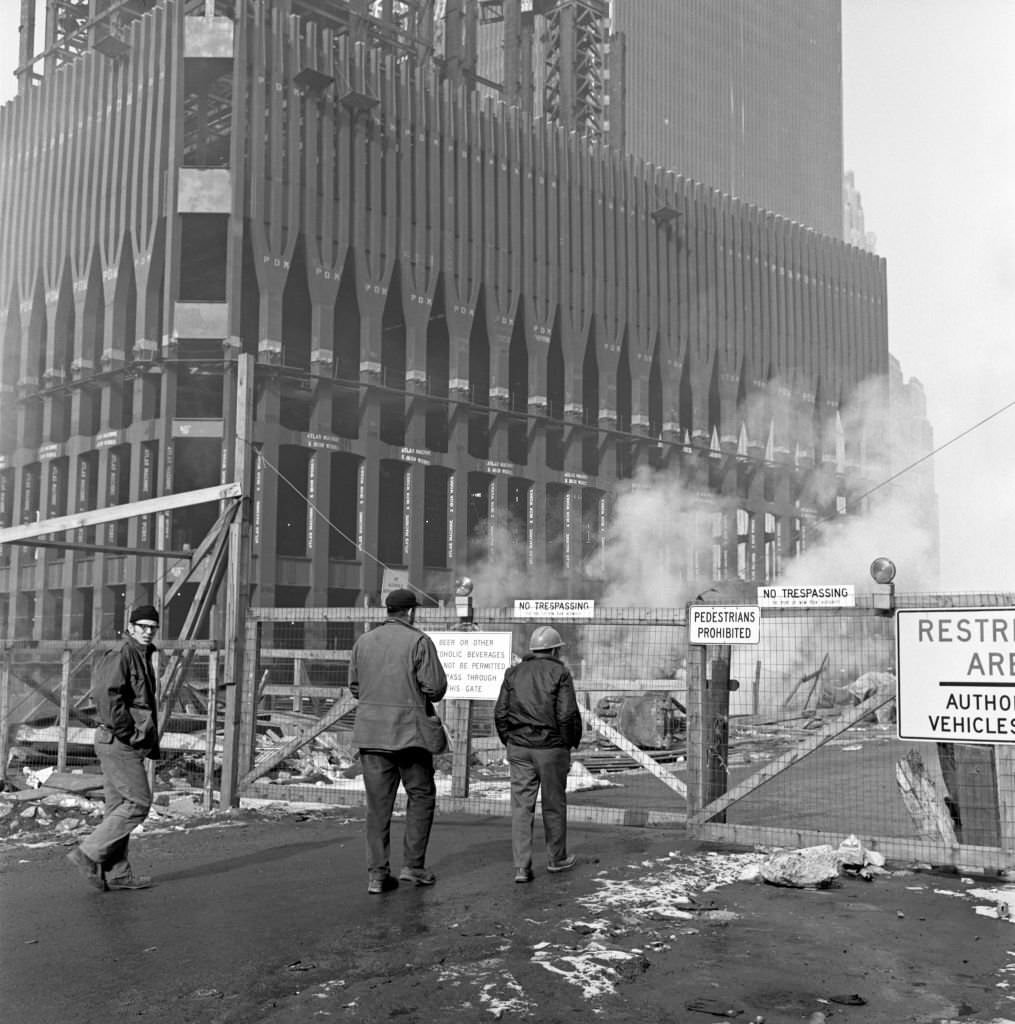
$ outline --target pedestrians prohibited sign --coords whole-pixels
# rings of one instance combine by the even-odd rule
[[[512,660],[512,632],[447,631],[427,633],[434,642],[448,680],[447,699],[496,700],[504,674]]]
[[[760,608],[756,606],[733,606],[689,605],[688,643],[699,645],[720,644],[724,645],[743,644],[758,644],[760,640]]]
[[[901,739],[967,743],[1015,743],[1015,608],[902,610],[896,613],[898,654],[898,734]]]

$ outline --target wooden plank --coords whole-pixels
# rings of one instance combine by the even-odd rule
[[[301,695],[306,698],[325,699],[334,699],[342,694],[347,688],[343,685],[336,684],[332,685],[305,685],[298,688]],[[293,698],[297,689],[291,684],[282,683],[280,684],[267,684],[260,688],[261,696],[278,696],[288,698]],[[266,669],[265,675],[269,674]]]
[[[239,502],[234,500],[222,511],[218,519],[202,540],[185,571],[174,582],[162,597],[162,606],[166,608],[180,590],[198,571],[203,561],[214,546],[217,552],[223,544],[223,534],[227,532],[239,509]],[[207,573],[211,571],[209,567],[215,559],[210,559],[208,564],[203,567]],[[181,631],[181,636],[186,636]]]
[[[466,798],[469,794],[469,763],[471,756],[471,730],[473,710],[472,701],[464,700],[447,700],[446,724],[453,741],[451,793],[455,798]]]
[[[631,743],[619,732],[589,710],[582,708],[581,713],[586,723],[600,735],[619,748],[646,770],[683,798],[687,798],[687,787],[684,782],[659,765],[646,753]]]
[[[52,746],[58,746],[62,734],[58,725],[39,727],[24,725],[18,727],[14,734],[16,742],[28,744],[44,744]],[[204,738],[202,734],[194,733],[167,733],[160,737],[160,745],[163,750],[185,750],[198,752],[204,750]],[[66,732],[66,741],[68,745],[92,747],[94,740],[94,728],[69,727]]]
[[[66,770],[67,764],[67,744],[66,737],[71,709],[70,689],[71,681],[71,663],[72,651],[64,650],[61,655],[61,679],[59,699],[59,725],[61,737],[58,747],[57,762],[57,770],[61,772]]]
[[[315,662],[333,662],[342,663],[350,661],[351,649],[347,650],[268,648],[264,648],[259,653],[262,661],[276,659],[292,660],[299,658]]]
[[[896,764],[896,777],[902,797],[921,837],[940,840],[952,846],[958,843],[950,814],[942,796],[937,789],[918,751],[914,749]]]
[[[83,512],[0,529],[0,544],[28,538],[77,529],[137,516],[141,516],[204,503],[239,497],[243,494],[239,483],[228,483],[219,485]]]
[[[688,826],[694,826],[704,824],[779,774],[800,761],[860,721],[866,716],[895,699],[894,694],[876,694],[827,725],[801,744],[770,763],[704,807],[688,816]]]
[[[264,753],[241,779],[239,785],[241,789],[255,781],[337,722],[340,718],[356,705],[356,700],[348,691],[346,696],[337,702],[319,719],[311,726],[299,729],[296,735],[285,743]]]
[[[204,809],[209,812],[213,807],[214,761],[217,718],[217,698],[219,679],[219,661],[218,652],[212,652],[208,665],[208,681],[204,740],[205,744],[205,755],[202,788]]]

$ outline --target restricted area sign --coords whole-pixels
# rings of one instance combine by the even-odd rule
[[[902,610],[896,613],[898,656],[898,735],[902,739],[968,743],[1015,743],[1015,608]]]
[[[504,674],[512,661],[512,632],[447,631],[427,633],[435,644],[448,680],[447,699],[496,700]]]
[[[760,640],[760,627],[761,615],[759,606],[737,606],[689,605],[688,643],[700,645],[719,644],[725,645],[742,644],[758,644]]]

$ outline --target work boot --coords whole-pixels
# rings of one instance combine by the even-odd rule
[[[574,868],[577,862],[577,856],[572,854],[559,861],[547,863],[547,871],[553,873],[560,873],[569,871]]]
[[[368,894],[382,894],[389,892],[398,888],[399,883],[397,879],[390,875],[385,875],[387,876],[371,878],[368,887]]]
[[[106,878],[106,886],[111,890],[137,890],[146,889],[152,887],[153,881],[150,876],[129,874],[113,878]]]
[[[410,882],[417,886],[430,886],[436,883],[436,877],[434,873],[424,868],[412,868],[407,866],[402,868],[399,877],[400,881]]]
[[[75,847],[67,855],[67,860],[74,865],[92,886],[100,891],[105,891],[106,883],[103,878],[101,866],[86,855],[79,847]]]

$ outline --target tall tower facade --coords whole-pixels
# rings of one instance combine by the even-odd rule
[[[252,551],[245,577],[254,604],[318,607],[377,601],[389,568],[436,600],[452,595],[455,578],[501,542],[562,596],[597,596],[614,495],[650,468],[682,478],[691,494],[714,495],[690,570],[698,578],[772,579],[803,544],[810,524],[867,488],[863,437],[837,438],[836,417],[862,382],[888,376],[884,262],[841,242],[509,106],[482,101],[466,67],[451,75],[426,42],[357,2],[335,7],[331,20],[265,0],[165,1],[116,31],[117,46],[95,45],[0,109],[0,528],[246,480]],[[90,639],[121,625],[125,605],[166,593],[175,554],[197,551],[221,510],[214,502],[76,530],[53,539],[87,546],[0,546],[0,636]],[[172,636],[191,596],[184,590],[166,611]],[[423,3],[403,7],[427,27]],[[464,41],[472,31],[459,23],[447,36]]]
[[[840,0],[612,0],[612,31],[618,38],[611,47],[611,89],[622,92],[623,149],[649,162],[666,167],[832,237],[842,238],[842,187],[843,155]],[[611,108],[610,124],[618,130],[620,122]]]

